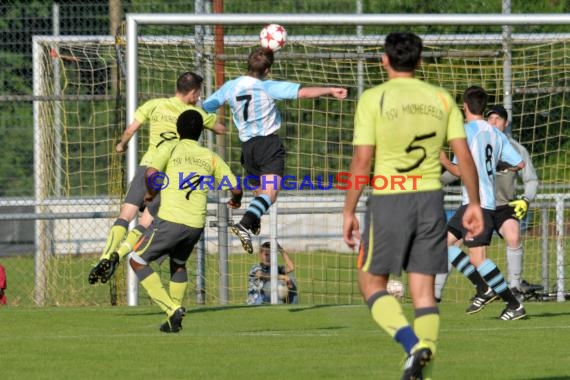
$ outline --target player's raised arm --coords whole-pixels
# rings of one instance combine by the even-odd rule
[[[342,99],[346,98],[347,94],[347,89],[339,87],[301,87],[298,92],[298,98],[314,98],[322,96],[330,95],[338,99]]]
[[[142,124],[138,121],[135,119],[124,131],[119,141],[116,146],[116,152],[118,153],[122,153],[126,151],[129,142],[132,137],[138,130],[141,126]]]

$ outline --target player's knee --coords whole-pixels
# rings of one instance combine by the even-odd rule
[[[131,268],[135,271],[138,269],[139,269],[140,264],[136,263],[131,257],[129,260],[129,264]]]
[[[171,262],[171,269],[170,267],[171,273],[186,272],[187,270],[186,266],[183,263],[182,265],[173,263],[172,259]]]
[[[133,204],[127,203],[126,203],[122,205],[121,210],[119,216],[120,219],[123,219],[129,222],[133,220],[137,215],[139,211],[139,206]]]
[[[513,239],[511,240],[506,240],[506,243],[507,247],[513,250],[517,250],[521,248],[521,241],[518,239]]]
[[[129,260],[129,264],[133,270],[135,272],[143,269],[148,266],[148,263],[139,256],[133,253],[130,257]]]

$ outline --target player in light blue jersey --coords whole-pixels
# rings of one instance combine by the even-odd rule
[[[507,137],[496,129],[483,119],[476,119],[468,122],[465,126],[467,140],[480,176],[479,181],[480,200],[482,208],[491,210],[495,210],[495,193],[496,167],[491,166],[493,162],[502,161],[508,163],[515,163],[513,167],[522,162],[522,157],[509,142]],[[469,198],[466,190],[462,186],[462,204],[469,204]],[[452,163],[457,164],[456,157]]]
[[[522,157],[525,165],[521,171],[515,171],[506,164],[499,162],[497,166],[495,188],[495,203],[494,226],[500,238],[504,239],[506,247],[506,255],[508,282],[512,292],[520,300],[531,297],[538,291],[543,290],[542,285],[532,284],[522,278],[524,249],[521,240],[521,231],[520,220],[524,219],[528,209],[529,203],[535,199],[539,183],[537,174],[527,149],[505,131],[509,123],[507,110],[502,105],[494,105],[486,114],[488,123],[504,133],[510,143]],[[451,184],[458,179],[447,171],[441,175],[442,184]],[[441,300],[441,295],[444,282],[436,282],[435,294],[436,300]],[[524,194],[517,197],[517,180],[520,176],[524,185]],[[440,281],[446,280],[441,276]]]
[[[274,60],[273,51],[259,47],[248,56],[248,70],[246,75],[228,81],[203,102],[203,107],[206,112],[214,112],[226,103],[230,106],[233,121],[238,130],[242,146],[242,163],[249,178],[253,178],[250,184],[256,187],[253,199],[240,222],[232,225],[232,232],[238,236],[244,249],[249,253],[254,253],[250,234],[259,234],[261,217],[276,200],[285,168],[285,149],[277,133],[281,126],[281,116],[274,101],[278,100],[319,97],[329,95],[339,99],[347,98],[347,89],[338,87],[303,87],[297,83],[282,81],[266,80]]]
[[[298,83],[270,80],[264,80],[247,75],[226,82],[222,87],[204,102],[206,109],[217,109],[226,102],[232,110],[232,117],[234,124],[238,129],[240,141],[245,142],[255,137],[268,136],[278,131],[281,125],[281,116],[275,104],[275,100],[297,99],[300,87]]]
[[[524,162],[521,156],[512,146],[505,135],[489,124],[484,120],[483,115],[487,101],[487,94],[483,88],[476,86],[472,86],[465,91],[463,107],[467,123],[465,127],[469,147],[477,168],[479,179],[479,195],[484,217],[484,229],[482,233],[467,239],[465,229],[461,224],[461,219],[469,200],[464,188],[462,192],[462,205],[450,220],[448,224],[448,253],[450,263],[465,275],[477,288],[477,293],[465,313],[472,314],[480,311],[499,296],[507,305],[499,317],[503,320],[516,320],[526,317],[526,312],[523,306],[512,293],[499,269],[494,262],[486,257],[486,247],[490,244],[494,228],[495,188],[496,167],[499,160],[518,170],[524,167]],[[446,155],[442,153],[441,158],[442,165],[455,176],[461,176],[459,169],[454,163],[450,162]],[[468,256],[455,244],[462,238],[464,245],[468,247]],[[438,275],[436,286],[443,284],[442,275]]]

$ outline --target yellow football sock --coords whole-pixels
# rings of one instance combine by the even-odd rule
[[[426,343],[431,350],[433,355],[435,355],[436,351],[437,342],[439,333],[440,319],[439,315],[437,311],[424,314],[415,318],[414,323],[414,330],[416,334],[420,340]]]
[[[134,246],[139,240],[143,233],[140,229],[134,227],[127,235],[127,236],[116,251],[121,259],[132,251]]]
[[[169,290],[170,296],[173,301],[180,306],[182,303],[187,287],[188,282],[176,282],[170,281],[169,284]]]
[[[396,299],[396,298],[390,295],[384,295],[375,300],[370,310],[374,321],[392,337],[394,337],[397,331],[409,325],[408,321],[404,315],[400,304]]]
[[[416,315],[420,313],[420,316],[416,316],[414,323],[414,330],[419,339],[429,347],[435,357],[437,342],[439,334],[440,318],[437,308],[425,308],[423,309],[416,310]],[[423,370],[423,378],[426,380],[431,380],[433,376],[434,361],[433,358]]]
[[[127,226],[120,224],[114,224],[111,228],[108,237],[107,241],[100,259],[109,259],[111,253],[115,251],[116,247],[117,247],[124,237],[127,231]]]
[[[147,292],[153,301],[158,304],[159,307],[169,315],[171,315],[179,306],[171,298],[168,293],[165,289],[160,279],[159,275],[155,272],[154,272],[140,282]]]

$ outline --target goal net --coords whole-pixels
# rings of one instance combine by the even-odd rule
[[[355,255],[344,246],[341,233],[343,192],[334,189],[337,173],[348,170],[352,149],[353,115],[360,92],[387,80],[379,60],[385,34],[401,27],[371,23],[362,28],[339,21],[311,26],[293,19],[289,25],[276,15],[272,20],[287,27],[289,41],[277,54],[269,77],[314,86],[343,86],[350,90],[346,101],[327,98],[278,102],[284,123],[279,133],[287,149],[286,174],[291,178],[277,201],[277,239],[293,258],[300,302],[308,304],[341,303],[362,303],[356,282]],[[471,85],[480,85],[490,93],[490,104],[504,104],[512,113],[512,135],[529,150],[541,184],[539,194],[522,225],[522,242],[525,252],[523,278],[553,291],[567,285],[567,257],[562,247],[567,244],[570,167],[570,131],[568,125],[568,79],[569,35],[557,33],[513,34],[506,41],[499,26],[446,26],[434,24],[410,28],[424,39],[423,62],[416,75],[423,80],[444,87],[461,103],[462,92]],[[128,45],[120,44],[117,56],[113,39],[80,39],[37,40],[41,69],[42,94],[51,100],[39,102],[40,120],[47,127],[41,153],[49,166],[36,168],[48,180],[40,194],[43,213],[91,211],[118,212],[121,198],[124,161],[112,151],[125,123],[125,79],[119,66],[126,61]],[[171,96],[178,73],[192,69],[206,78],[206,96],[227,80],[246,73],[246,55],[259,44],[258,34],[263,24],[256,20],[227,23],[222,29],[188,22],[193,16],[176,15],[163,20],[148,14],[137,28],[136,61],[128,83],[136,83],[136,104],[155,97]],[[47,276],[48,302],[81,303],[107,302],[107,288],[86,286],[86,274],[98,256],[113,217],[101,218],[93,215],[84,219],[57,219],[54,223],[38,221],[49,240],[45,248],[54,253],[42,256],[50,270]],[[188,292],[188,303],[200,302],[241,304],[247,297],[249,267],[259,262],[258,254],[245,255],[238,240],[228,233],[228,246],[218,237],[228,231],[219,228],[216,199],[212,198],[205,236],[204,268],[193,253],[188,265],[193,283]],[[240,162],[241,145],[227,109],[224,114],[229,133],[222,139],[207,138],[205,143],[224,156],[236,174],[243,174]],[[445,300],[466,301],[473,291],[468,281],[454,272],[446,285]],[[506,274],[505,242],[495,235],[488,254]],[[262,242],[270,239],[270,216],[262,218],[262,233],[254,245],[256,252]],[[458,206],[458,187],[449,187],[446,205],[449,214]],[[61,87],[52,88],[54,60],[60,61]],[[76,295],[54,289],[69,282],[78,287]],[[141,154],[147,149],[144,126],[137,141]],[[138,301],[149,302],[143,291]],[[240,220],[237,211],[230,219]],[[245,207],[251,198],[244,198]]]

